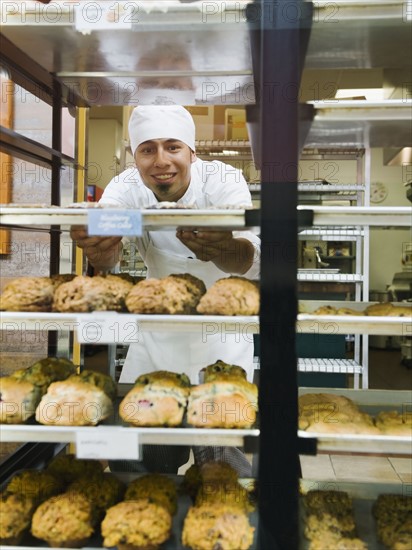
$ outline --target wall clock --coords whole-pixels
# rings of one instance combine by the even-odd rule
[[[380,182],[372,182],[370,188],[370,202],[375,204],[383,202],[387,197],[388,195],[388,189],[386,185],[384,183]]]

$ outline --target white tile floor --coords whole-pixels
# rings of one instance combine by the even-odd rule
[[[375,482],[384,483],[412,483],[412,458],[406,457],[365,456],[345,455],[334,455],[320,454],[316,456],[301,456],[302,477],[308,479]]]

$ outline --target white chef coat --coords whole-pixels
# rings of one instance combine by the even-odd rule
[[[199,383],[199,371],[203,368],[219,359],[229,363],[242,366],[247,372],[251,381],[253,376],[253,336],[242,331],[242,327],[235,333],[217,332],[217,328],[211,324],[205,323],[198,333],[166,332],[140,332],[138,342],[130,345],[120,379],[120,383],[133,383],[140,374],[158,370],[166,370],[188,374],[194,384]],[[218,269],[211,261],[206,262],[196,259],[193,252],[177,239],[174,231],[146,231],[142,236],[135,239],[137,247],[147,267],[147,277],[162,278],[172,273],[189,273],[202,279],[208,288],[216,281],[230,275]],[[240,207],[251,206],[251,197],[246,183],[240,171],[218,161],[209,162],[198,159],[191,166],[191,181],[187,190],[183,197],[177,201],[178,204],[191,205],[198,209],[231,205],[236,205]],[[137,168],[129,168],[113,179],[106,188],[100,202],[127,208],[142,208],[154,205],[158,202],[153,192],[144,185]],[[250,231],[233,232],[235,237],[241,237],[250,240],[255,248],[255,257],[251,268],[242,276],[252,279],[258,279],[260,266],[260,239]]]

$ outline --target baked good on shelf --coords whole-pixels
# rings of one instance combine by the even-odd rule
[[[42,394],[46,392],[48,387],[52,382],[64,380],[76,373],[76,366],[69,360],[65,358],[51,357],[47,357],[36,362],[26,369],[22,369],[14,372],[11,376],[16,379],[29,382],[36,386]]]
[[[133,287],[133,281],[123,276],[115,274],[107,274],[105,277],[106,282],[108,283],[108,287],[110,295],[113,296],[114,302],[115,305],[113,309],[117,311],[122,311],[126,310],[126,306],[125,301],[128,294]]]
[[[367,546],[364,542],[357,537],[353,508],[353,503],[351,497],[345,491],[329,490],[312,490],[302,497],[305,511],[304,525],[304,530],[305,536],[311,541],[308,547],[312,550],[323,550],[327,548],[346,550],[366,550]]]
[[[133,387],[122,400],[119,407],[119,412],[120,416],[124,421],[137,426],[179,426],[182,422],[187,403],[189,392],[190,381],[186,375],[164,371],[157,371],[139,376]]]
[[[132,313],[143,314],[191,314],[196,312],[196,307],[205,291],[205,287],[203,281],[189,274],[174,274],[161,279],[152,278],[140,281],[132,288],[127,297],[126,302],[127,309]]]
[[[196,427],[215,428],[250,428],[256,420],[258,391],[256,385],[249,382],[237,374],[233,375],[227,372],[214,373],[211,381],[192,387],[188,401],[187,418],[188,423]]]
[[[23,493],[10,493],[5,491],[1,493],[0,498],[0,545],[18,545],[25,534],[29,529],[34,508],[34,502],[29,496]]]
[[[387,547],[396,550],[409,550],[412,537],[412,498],[404,494],[380,494],[374,503],[372,509],[373,514],[376,520],[378,537]]]
[[[104,516],[107,509],[114,505],[122,499],[125,488],[123,483],[113,474],[107,472],[103,472],[99,471],[92,474],[87,474],[80,477],[73,481],[69,486],[68,490],[80,493],[87,497],[92,502],[94,523],[101,520]]]
[[[67,454],[59,454],[51,460],[46,469],[59,479],[67,483],[70,483],[79,478],[85,476],[92,476],[98,473],[103,473],[103,468],[100,462],[95,460],[81,459],[77,459],[74,454],[69,453]]]
[[[215,483],[237,483],[238,479],[238,472],[229,464],[222,461],[210,461],[201,465],[193,464],[186,470],[181,486],[182,491],[190,495],[194,500],[198,491],[202,484]]]
[[[365,314],[368,316],[384,316],[389,315],[393,307],[391,303],[390,302],[386,302],[382,303],[372,304],[365,309]]]
[[[148,499],[152,502],[164,507],[173,516],[177,510],[177,489],[174,481],[170,478],[161,474],[147,474],[133,480],[127,487],[124,500],[129,501],[131,500]]]
[[[94,277],[82,276],[76,276],[73,280],[62,284],[58,286],[54,293],[53,304],[53,310],[59,312],[84,312],[114,310],[121,310],[122,307],[121,300],[119,302],[119,288],[121,284],[116,285],[111,281],[104,277],[98,276]]]
[[[33,384],[27,381],[14,378],[10,376],[0,378],[0,393],[1,397],[0,406],[0,423],[11,424],[17,424],[26,422],[31,417],[35,414],[36,407],[40,401],[42,394],[40,390]]]
[[[209,382],[217,378],[222,377],[222,375],[237,376],[246,379],[247,375],[246,371],[241,367],[236,365],[228,364],[221,360],[217,360],[214,364],[209,365],[205,368],[204,377],[204,382]]]
[[[389,311],[387,315],[392,316],[407,317],[412,320],[412,306],[398,306],[392,305],[392,307]]]
[[[412,415],[407,413],[403,414],[395,410],[390,411],[381,411],[376,417],[376,425],[380,431],[387,435],[404,436],[412,436]]]
[[[115,399],[117,395],[117,385],[111,376],[95,371],[89,369],[85,369],[73,378],[79,380],[83,382],[93,384],[104,392],[111,400]],[[72,378],[70,376],[69,380]]]
[[[260,306],[260,297],[258,285],[254,282],[248,279],[236,276],[218,279],[207,291],[205,295],[201,298],[197,310],[199,313],[209,315],[258,315]]]
[[[106,515],[101,524],[101,529],[104,546],[109,547],[115,546],[120,550],[143,549],[155,549],[169,538],[171,533],[172,521],[170,513],[162,506],[147,499],[136,500],[121,502],[108,509]]]
[[[63,481],[55,476],[51,473],[45,470],[25,470],[15,474],[6,486],[6,491],[9,493],[24,495],[32,500],[34,503],[39,504],[50,497],[59,493],[63,492],[64,486]]]
[[[362,412],[354,402],[345,396],[325,393],[307,393],[299,397],[299,429],[310,432],[325,433],[348,433],[379,434],[379,431],[374,424],[372,417],[366,413]]]
[[[51,311],[55,286],[52,280],[48,277],[20,277],[13,280],[6,285],[0,297],[0,310],[11,311],[42,312]]]
[[[182,543],[193,550],[212,550],[218,548],[223,548],[226,550],[247,550],[252,546],[254,535],[254,527],[251,526],[246,513],[237,507],[223,504],[214,503],[190,508],[184,520],[182,535]]]
[[[47,393],[44,394],[36,410],[36,419],[39,423],[47,425],[75,426],[96,425],[112,414],[113,410],[113,405],[112,401],[104,391],[92,383],[85,381],[78,375],[75,375],[66,380],[52,383],[48,388]]]
[[[365,312],[356,310],[349,308],[343,307],[337,309],[337,315],[346,315],[361,316],[365,314],[363,313]]]
[[[337,308],[328,305],[326,306],[321,306],[315,310],[312,314],[315,315],[337,315]]]
[[[217,481],[213,482],[203,482],[196,493],[195,506],[200,506],[204,504],[223,504],[236,507],[247,513],[254,511],[254,506],[247,489],[238,482],[228,482]]]
[[[32,520],[31,532],[37,538],[45,541],[52,547],[80,548],[84,546],[94,531],[93,522],[93,512],[91,502],[82,494],[71,491],[50,498],[41,504],[34,513]]]

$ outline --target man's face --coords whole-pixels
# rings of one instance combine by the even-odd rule
[[[149,140],[139,145],[135,152],[135,162],[145,186],[152,190],[156,197],[160,201],[169,201],[174,202],[180,199],[185,193],[190,183],[191,173],[191,164],[196,160],[196,156],[186,144],[178,140],[172,139],[159,139],[157,140]]]

